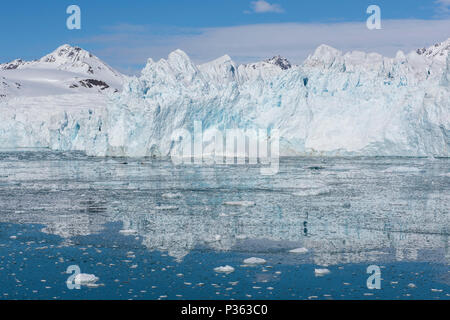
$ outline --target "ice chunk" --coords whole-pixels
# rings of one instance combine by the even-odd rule
[[[231,273],[235,271],[236,270],[232,267],[228,265],[224,266],[222,266],[214,268],[214,271],[218,273]]]
[[[304,248],[298,248],[296,249],[291,250],[288,252],[298,254],[303,254],[308,252],[308,249]]]
[[[183,196],[179,193],[166,193],[162,194],[162,197],[168,199],[175,199],[180,198]]]
[[[245,265],[261,265],[266,263],[266,261],[265,259],[254,257],[250,257],[252,258],[248,258],[243,261]]]
[[[133,235],[137,234],[137,231],[135,230],[129,229],[125,229],[127,230],[121,230],[118,232],[124,235]]]
[[[324,268],[316,268],[315,271],[315,275],[318,276],[322,276],[330,273],[332,272],[328,269]]]
[[[229,202],[224,202],[224,205],[231,206],[239,206],[248,207],[255,206],[256,204],[255,202],[249,201],[227,201]]]
[[[87,274],[81,273],[76,275],[74,280],[75,284],[80,285],[93,285],[100,279],[97,277],[93,274]]]

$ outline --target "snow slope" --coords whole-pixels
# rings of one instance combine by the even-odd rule
[[[25,61],[18,59],[8,63],[0,64],[0,78],[3,82],[0,86],[0,94],[5,98],[10,97],[14,98],[19,96],[24,97],[79,93],[95,93],[105,91],[117,91],[121,89],[125,77],[110,67],[92,54],[78,47],[72,47],[68,45],[62,45],[53,52],[35,61]]]
[[[394,59],[372,53],[356,52],[344,53],[322,44],[301,66],[293,66],[285,59],[278,57],[254,64],[236,65],[228,55],[199,66],[195,65],[183,51],[177,50],[171,53],[168,58],[156,62],[149,59],[140,77],[126,78],[122,92],[108,95],[93,95],[92,99],[84,95],[72,95],[71,99],[47,95],[39,101],[27,97],[8,99],[1,104],[0,145],[7,148],[28,147],[47,147],[57,150],[82,150],[91,155],[133,156],[168,155],[176,147],[170,136],[176,129],[183,128],[193,131],[194,121],[202,121],[205,133],[215,128],[222,130],[230,128],[280,130],[280,155],[320,155],[337,156],[341,155],[398,156],[450,156],[450,39],[427,49],[422,49],[406,54],[399,52]],[[74,63],[59,63],[54,54],[39,63],[53,63],[58,72],[89,72],[89,68],[75,59]],[[34,70],[30,64],[15,62],[16,70]],[[109,69],[103,69],[110,76]]]

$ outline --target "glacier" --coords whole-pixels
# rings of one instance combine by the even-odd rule
[[[194,121],[202,121],[204,135],[215,130],[238,128],[244,130],[262,129],[271,132],[276,129],[280,132],[280,156],[371,156],[450,157],[450,39],[427,49],[420,49],[407,54],[400,51],[394,58],[356,51],[345,53],[323,44],[299,66],[292,65],[280,57],[252,64],[238,65],[227,55],[208,63],[197,65],[180,49],[170,53],[167,59],[156,61],[149,59],[139,77],[119,77],[113,69],[103,68],[123,85],[121,90],[101,92],[97,90],[21,95],[12,93],[0,99],[0,148],[47,148],[65,151],[82,151],[91,156],[124,156],[128,157],[169,156],[178,142],[172,140],[172,133],[179,128],[193,132]],[[0,71],[0,78],[6,85],[10,72],[30,69],[26,63],[22,67]],[[76,72],[86,72],[85,67],[76,64]],[[33,73],[41,69],[33,65]],[[60,72],[69,72],[71,68],[65,68]]]

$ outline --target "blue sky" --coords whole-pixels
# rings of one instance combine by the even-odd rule
[[[325,43],[344,51],[351,50],[375,51],[388,55],[394,55],[397,50],[410,50],[417,47],[427,46],[450,37],[450,0],[341,0],[316,0],[312,1],[284,0],[131,0],[124,1],[80,0],[65,1],[59,0],[19,1],[3,1],[0,13],[0,38],[2,42],[0,53],[0,63],[17,58],[30,59],[38,58],[64,43],[80,46],[91,51],[121,71],[133,73],[144,65],[148,56],[157,59],[167,56],[169,52],[177,48],[184,49],[198,64],[228,54],[238,62],[248,62],[279,54],[299,63],[319,45]],[[372,4],[380,5],[382,18],[382,30],[368,30],[364,24],[368,16],[365,9]],[[67,30],[66,25],[66,8],[73,3],[81,7],[82,30]]]

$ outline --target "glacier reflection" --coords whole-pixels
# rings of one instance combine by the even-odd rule
[[[16,153],[0,153],[0,222],[44,224],[43,232],[61,236],[69,242],[72,237],[99,233],[107,222],[118,221],[122,223],[123,234],[137,237],[150,250],[164,251],[179,261],[193,250],[201,247],[222,251],[238,251],[252,253],[272,252],[287,253],[292,248],[307,247],[310,251],[302,257],[303,261],[323,265],[377,261],[428,261],[449,263],[449,222],[450,186],[449,179],[450,163],[448,159],[363,158],[357,159],[327,158],[281,159],[279,175],[261,177],[258,166],[175,166],[169,161],[159,161],[148,159],[124,159],[92,158],[76,153],[20,152]],[[238,202],[253,201],[256,206],[226,206],[224,202]],[[178,197],[166,197],[170,193]]]

